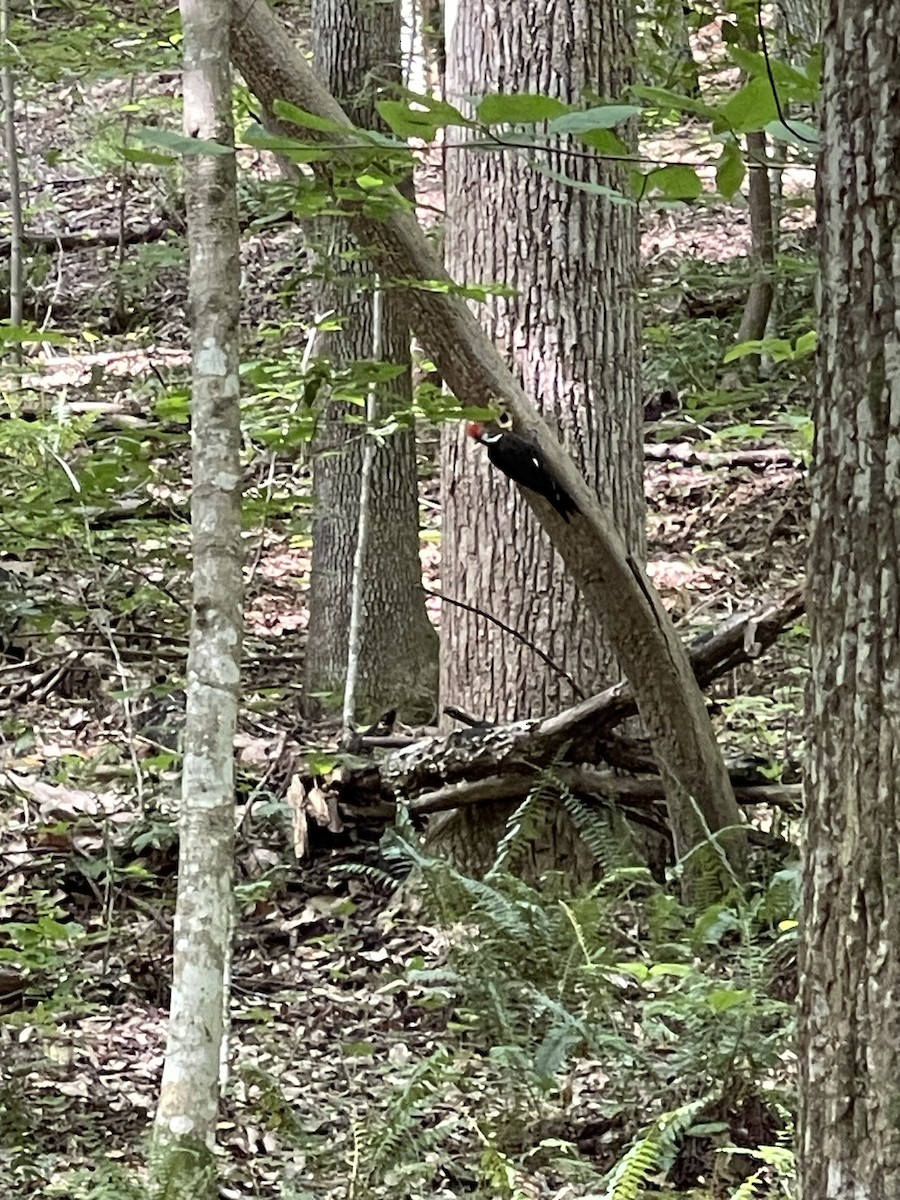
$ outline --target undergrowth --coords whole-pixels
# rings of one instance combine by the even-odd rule
[[[773,975],[790,951],[799,882],[793,868],[777,873],[767,886],[697,910],[684,906],[643,868],[615,862],[615,824],[608,814],[581,804],[579,827],[605,861],[597,883],[573,892],[561,873],[546,874],[532,886],[510,869],[552,799],[544,779],[510,819],[493,867],[479,880],[429,853],[406,822],[382,846],[386,861],[414,867],[409,884],[446,937],[441,960],[415,963],[392,985],[445,1018],[443,1040],[431,1057],[411,1064],[385,1109],[358,1123],[354,1133],[360,1166],[353,1195],[459,1195],[513,1198],[568,1184],[576,1195],[622,1200],[643,1196],[645,1187],[686,1187],[701,1176],[716,1182],[717,1197],[790,1196],[792,1160],[783,1139],[791,1125],[791,1007],[770,993]]]

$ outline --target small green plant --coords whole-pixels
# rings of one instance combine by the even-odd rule
[[[762,1165],[747,1178],[730,1196],[730,1200],[795,1200],[797,1181],[796,1161],[793,1151],[785,1145],[761,1146],[754,1150],[740,1148],[739,1153],[744,1156],[760,1160]],[[727,1147],[723,1152],[729,1152]]]
[[[51,894],[43,889],[30,892],[25,904],[32,910],[27,917],[4,921],[0,935],[0,962],[9,964],[21,973],[26,993],[46,995],[49,989],[55,998],[67,993],[72,987],[71,967],[73,950],[87,936],[81,924],[65,919],[65,913]],[[0,893],[0,912],[7,912],[21,904],[21,899],[9,893]]]

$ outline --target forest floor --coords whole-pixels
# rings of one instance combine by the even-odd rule
[[[41,544],[6,561],[8,595],[23,606],[26,641],[19,616],[6,641],[26,658],[8,657],[0,684],[5,721],[0,780],[0,897],[7,932],[0,958],[0,1190],[21,1197],[129,1196],[128,1168],[139,1163],[158,1091],[163,1054],[176,862],[172,821],[178,756],[134,738],[136,725],[176,726],[184,633],[154,641],[155,609],[139,607],[144,576],[114,539],[133,539],[136,526],[97,515],[90,558],[55,542],[49,524]],[[248,704],[241,721],[238,849],[239,915],[233,970],[233,1067],[222,1119],[223,1195],[231,1197],[465,1196],[479,1183],[468,1166],[487,1128],[514,1127],[505,1149],[556,1139],[571,1142],[601,1171],[623,1151],[623,1131],[601,1118],[604,1064],[582,1058],[569,1078],[565,1103],[531,1105],[510,1091],[502,1064],[472,1046],[420,973],[446,964],[449,935],[423,913],[419,894],[383,890],[353,866],[375,860],[371,845],[321,847],[312,864],[291,862],[281,812],[286,744],[327,753],[333,730],[300,721],[295,697],[304,637],[308,544],[283,520],[256,529],[248,594]],[[686,638],[801,583],[808,512],[802,413],[809,384],[795,372],[751,386],[720,368],[746,284],[747,214],[741,207],[683,206],[643,216],[648,446],[669,447],[646,468],[650,572]],[[187,372],[184,256],[162,239],[116,263],[115,247],[71,247],[53,256],[39,307],[53,327],[93,331],[90,351],[51,349],[33,359],[23,401],[44,414],[61,398],[74,414],[110,422],[112,439],[137,431],[163,391]],[[803,676],[803,639],[792,636],[752,669],[746,667],[716,688],[725,749],[781,762],[796,755]],[[250,329],[279,328],[291,343],[285,275],[303,253],[294,230],[248,232],[243,244]],[[66,235],[116,229],[116,200],[93,178],[67,180],[62,206],[60,180],[34,180],[35,231]],[[185,425],[176,423],[154,450],[152,519],[179,525],[184,522]],[[391,1171],[390,1156],[405,1160],[387,1133],[412,1118],[439,1149],[421,1149],[422,1178]],[[433,526],[421,549],[427,579],[440,571],[433,462],[424,464],[423,509]],[[520,1194],[567,1200],[588,1193],[537,1164]],[[129,225],[169,219],[170,199],[163,190],[128,196]],[[122,701],[126,674],[158,689],[152,715]],[[788,450],[783,461],[762,467],[741,465],[734,452],[763,446]],[[183,606],[187,564],[173,555],[163,582]],[[286,464],[284,488],[301,496],[308,487],[305,468]],[[46,112],[47,136],[78,116]],[[799,283],[785,293],[800,311],[808,299]],[[146,485],[114,501],[147,502]],[[11,465],[3,478],[9,504],[16,475]],[[64,619],[49,604],[61,596],[69,601]],[[253,483],[264,479],[269,463],[258,459]]]

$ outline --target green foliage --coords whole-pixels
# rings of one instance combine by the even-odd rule
[[[799,336],[793,344],[787,339],[773,337],[743,342],[726,351],[723,362],[729,363],[748,356],[762,354],[768,355],[774,363],[787,362],[796,362],[814,355],[817,347],[817,331],[811,330]]]
[[[816,267],[814,256],[797,253],[780,255],[775,270],[781,337],[734,345],[750,275],[742,258],[718,265],[687,257],[658,264],[644,283],[644,393],[651,398],[664,388],[679,397],[679,411],[665,413],[659,436],[722,437],[727,427],[745,439],[779,436],[793,443],[799,433],[802,448],[808,441],[808,398],[814,375],[813,289]],[[734,365],[747,355],[767,355],[767,386],[743,382],[736,374]],[[787,404],[780,397],[790,395]]]
[[[34,889],[28,894],[26,906],[31,911],[14,919],[4,918],[0,935],[0,962],[9,964],[19,972],[28,994],[46,995],[48,991],[56,998],[67,995],[73,985],[70,970],[73,952],[86,936],[83,927],[76,922],[65,919],[65,914],[55,898],[43,890]],[[0,893],[0,911],[8,914],[21,902],[10,893]]]
[[[686,1132],[703,1106],[703,1100],[687,1103],[658,1117],[649,1131],[635,1143],[619,1161],[610,1174],[603,1200],[637,1200],[652,1173],[670,1166],[675,1156],[679,1136]]]
[[[645,174],[636,171],[633,187],[640,198],[648,197],[658,192],[667,200],[693,200],[701,195],[703,188],[699,176],[694,168],[679,164],[655,169]]]
[[[150,0],[139,0],[126,6],[102,3],[97,0],[79,0],[78,5],[56,4],[42,6],[38,20],[33,9],[12,11],[8,39],[1,61],[9,64],[20,73],[20,95],[44,99],[46,84],[67,83],[82,87],[96,80],[121,77],[133,71],[177,69],[180,65],[178,8],[161,8]]]
[[[363,1196],[372,1185],[383,1182],[388,1174],[399,1185],[421,1187],[432,1180],[439,1167],[439,1157],[429,1152],[450,1135],[456,1123],[452,1116],[429,1128],[427,1118],[430,1114],[436,1093],[464,1084],[464,1064],[445,1049],[440,1049],[413,1066],[403,1079],[399,1081],[388,1114],[376,1122],[365,1120],[358,1123],[354,1131],[359,1165],[359,1183]]]
[[[794,1153],[786,1145],[762,1146],[756,1149],[740,1148],[740,1155],[761,1160],[763,1165],[749,1176],[730,1196],[728,1200],[760,1200],[764,1197],[774,1200],[793,1200],[796,1196],[797,1171]]]
[[[136,1171],[130,1170],[117,1162],[101,1161],[89,1168],[75,1167],[64,1172],[56,1173],[43,1194],[50,1200],[55,1197],[61,1200],[147,1200],[148,1194],[145,1183]]]
[[[607,1080],[594,1108],[623,1129],[644,1129],[607,1176],[604,1195],[610,1198],[638,1197],[651,1178],[658,1186],[675,1160],[682,1139],[729,1128],[720,1116],[780,1074],[792,1037],[790,1007],[768,994],[773,965],[795,936],[799,878],[795,868],[777,871],[768,886],[701,909],[687,909],[640,869],[623,865],[623,844],[612,828],[598,839],[595,812],[582,819],[607,867],[599,883],[573,894],[562,875],[547,875],[533,888],[511,872],[519,854],[540,831],[543,809],[561,800],[548,772],[511,816],[494,863],[483,879],[474,879],[424,850],[405,821],[383,844],[384,857],[412,864],[428,910],[452,933],[443,965],[412,964],[402,982],[410,1002],[429,1010],[446,1010],[450,1029],[506,1079],[508,1105],[515,1105],[517,1125],[533,1120],[554,1100],[572,1063],[586,1056],[603,1062]],[[478,1124],[484,1147],[480,1169],[488,1195],[516,1196],[528,1185],[523,1156],[510,1147],[503,1122],[486,1118]],[[421,1147],[407,1125],[390,1150],[421,1162]],[[444,1086],[433,1073],[447,1069],[454,1080],[457,1061],[434,1058],[426,1069],[436,1094]],[[574,817],[579,801],[570,796],[563,800]],[[767,1086],[766,1103],[775,1103],[778,1093]]]
[[[730,200],[739,190],[746,174],[746,168],[736,141],[732,140],[726,140],[723,145],[722,153],[716,165],[716,180],[718,189],[725,200]]]

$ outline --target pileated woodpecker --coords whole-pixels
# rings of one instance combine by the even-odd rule
[[[539,448],[535,443],[495,424],[486,424],[479,422],[470,422],[467,426],[468,435],[486,447],[489,461],[516,483],[545,497],[568,523],[571,513],[578,512],[577,506],[547,465]]]

